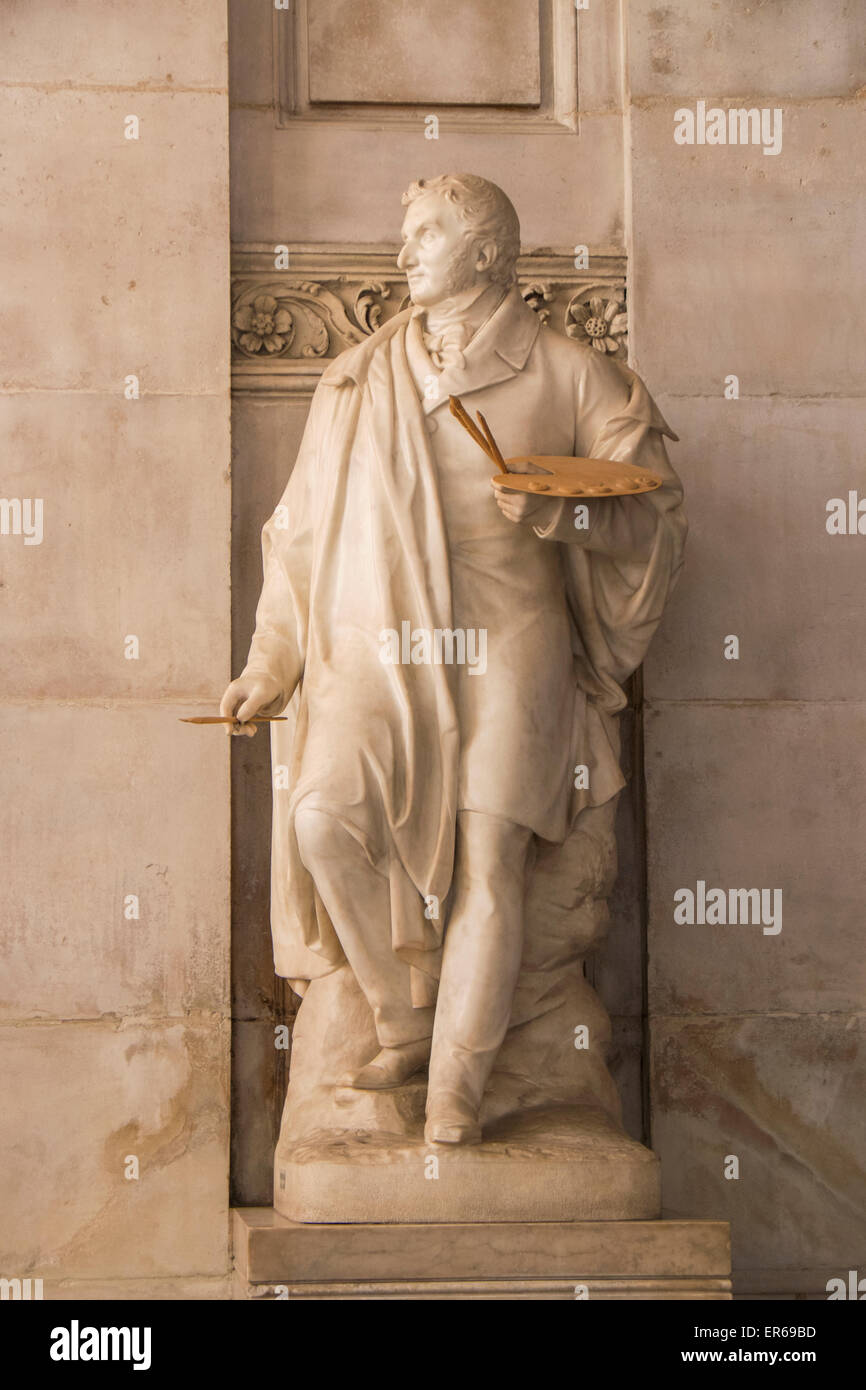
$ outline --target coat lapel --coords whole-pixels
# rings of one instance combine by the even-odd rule
[[[439,374],[426,352],[418,318],[408,308],[391,319],[369,339],[338,356],[326,369],[321,379],[324,385],[338,386],[351,378],[361,387],[366,379],[372,357],[380,345],[405,326],[411,336],[413,355],[417,362],[419,352],[429,365],[429,374],[438,378],[439,395],[430,400],[422,393],[421,406],[426,416],[448,404],[449,395],[464,396],[511,378],[523,368],[541,327],[538,317],[522,298],[519,288],[515,284],[508,292],[500,305],[467,346],[464,354],[465,368],[449,368]]]
[[[422,397],[422,406],[426,415],[448,404],[449,394],[461,397],[511,378],[523,368],[540,329],[540,320],[524,301],[517,286],[513,286],[496,310],[469,343],[464,354],[465,368],[449,367],[440,374],[430,361],[430,372],[438,377],[439,395],[431,400]],[[420,324],[416,318],[409,324],[423,347]]]

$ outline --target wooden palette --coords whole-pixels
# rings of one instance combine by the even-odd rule
[[[478,411],[478,426],[472,421],[458,397],[450,396],[449,403],[451,412],[478,445],[499,468],[500,472],[492,476],[494,482],[511,490],[560,497],[598,497],[640,494],[660,488],[663,480],[651,471],[623,462],[575,457],[535,455],[504,458],[483,415]]]
[[[598,497],[637,494],[654,490],[662,486],[662,479],[657,475],[634,465],[601,459],[553,456],[521,456],[505,459],[506,471],[494,476],[493,482],[513,490],[559,497]],[[527,466],[543,470],[543,474],[528,472]]]

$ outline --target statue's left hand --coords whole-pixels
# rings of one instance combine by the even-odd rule
[[[492,482],[495,499],[500,510],[505,517],[515,523],[530,523],[536,526],[544,526],[553,520],[559,499],[539,496],[534,494],[517,491]]]

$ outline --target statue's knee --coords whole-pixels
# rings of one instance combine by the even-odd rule
[[[339,854],[345,835],[339,823],[332,815],[313,806],[302,803],[298,808],[295,815],[295,833],[302,862],[309,871],[313,872],[314,866]]]

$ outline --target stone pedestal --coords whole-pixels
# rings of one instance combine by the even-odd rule
[[[730,1300],[730,1226],[724,1221],[587,1221],[315,1225],[290,1222],[270,1208],[243,1208],[234,1210],[235,1297],[242,1299],[399,1300],[481,1299]]]

